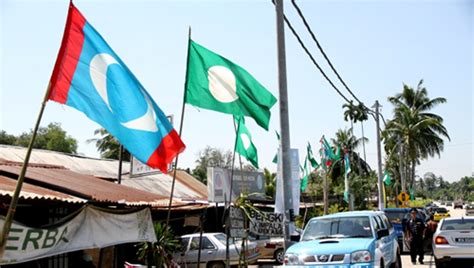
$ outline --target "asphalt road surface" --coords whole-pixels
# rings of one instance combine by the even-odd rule
[[[405,268],[419,268],[424,267],[435,268],[435,265],[434,258],[431,254],[425,255],[424,262],[424,264],[420,264],[418,263],[414,265],[411,263],[410,256],[408,253],[406,253],[402,255],[402,267]],[[283,267],[282,266],[278,266],[273,260],[261,260],[256,264],[258,265],[252,265],[248,267],[257,268]],[[449,210],[451,217],[460,217],[465,215],[465,210],[463,209],[453,209],[453,207],[445,207]]]

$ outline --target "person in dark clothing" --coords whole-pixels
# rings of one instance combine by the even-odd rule
[[[427,223],[425,234],[425,240],[428,245],[428,248],[430,248],[432,253],[432,240],[434,233],[435,233],[438,226],[438,224],[435,220],[434,222],[434,216],[432,215],[430,215],[430,217]]]
[[[407,230],[410,237],[410,250],[411,260],[413,264],[416,264],[416,258],[418,254],[418,259],[420,264],[423,264],[424,255],[423,242],[426,227],[422,219],[417,218],[417,211],[414,207],[410,212],[410,218],[407,223]]]

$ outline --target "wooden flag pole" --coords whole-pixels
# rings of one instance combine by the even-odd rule
[[[165,229],[165,233],[168,228],[170,219],[172,202],[173,198],[175,185],[179,155],[179,153],[176,157],[174,165],[173,179],[172,181],[170,197],[169,201]],[[184,119],[185,109],[187,81],[187,77],[185,77],[185,82],[183,99],[181,115],[179,133],[180,138],[182,135],[182,131]],[[188,38],[188,52],[186,66],[186,70],[185,74],[187,74],[187,70],[189,62],[189,53],[191,38],[191,27],[189,27]]]
[[[26,153],[21,171],[18,178],[15,190],[10,203],[0,236],[0,258],[3,257],[6,245],[7,239],[13,220],[15,214],[20,192],[21,192],[22,186],[31,154],[33,146],[37,133],[42,117],[46,104],[49,98],[50,90],[50,85],[48,85],[41,107],[38,115],[30,142]]]
[[[230,182],[229,201],[227,205],[226,203],[227,215],[227,219],[225,227],[226,227],[226,268],[230,268],[230,255],[229,248],[230,230],[229,226],[231,221],[230,220],[230,208],[232,201],[233,181],[234,168],[235,160],[235,156],[237,140],[237,132],[234,144],[232,161],[231,170]],[[234,123],[234,130],[235,128],[235,121]]]

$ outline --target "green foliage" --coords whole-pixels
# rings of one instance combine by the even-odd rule
[[[113,136],[104,128],[94,130],[94,135],[99,135],[99,138],[95,138],[87,140],[88,143],[95,143],[96,147],[102,158],[110,159],[114,159],[118,160],[120,152],[120,144],[117,139]],[[130,153],[124,149],[122,156],[123,161],[130,161]]]
[[[192,170],[192,175],[205,184],[207,184],[207,167],[215,167],[232,168],[232,151],[224,151],[218,148],[214,148],[209,146],[199,152],[198,157],[196,161],[196,167]]]
[[[265,187],[265,195],[273,199],[275,197],[276,185],[276,173],[271,173],[268,169],[264,168]]]
[[[33,147],[37,149],[43,149],[67,153],[77,153],[77,141],[66,133],[61,127],[60,123],[51,123],[46,127],[39,127]],[[15,145],[24,147],[28,147],[34,130],[30,130],[30,132],[24,132],[18,136],[8,134],[4,131],[0,131],[0,143],[3,144]]]
[[[347,207],[343,205],[339,204],[335,203],[337,204],[332,204],[329,208],[329,214],[332,214],[345,211],[348,211]]]
[[[180,250],[180,244],[178,240],[174,238],[174,234],[171,228],[159,222],[154,224],[155,231],[157,238],[157,242],[152,243],[144,242],[137,244],[138,248],[137,255],[138,259],[142,261],[146,264],[152,264],[157,266],[155,267],[164,267],[164,263],[168,268],[172,258],[172,254]],[[152,256],[150,261],[149,256]]]

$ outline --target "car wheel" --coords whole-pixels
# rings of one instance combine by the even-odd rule
[[[435,267],[438,268],[443,268],[445,267],[445,263],[441,261],[440,260],[435,258]]]
[[[225,264],[222,262],[210,262],[207,266],[207,268],[225,268]]]
[[[283,249],[279,249],[275,251],[274,256],[275,260],[280,264],[283,264],[284,260],[284,253]]]
[[[400,253],[397,253],[396,259],[394,263],[391,263],[393,264],[389,267],[392,268],[402,268],[402,263]]]

